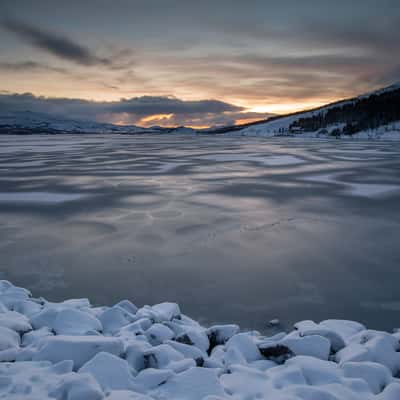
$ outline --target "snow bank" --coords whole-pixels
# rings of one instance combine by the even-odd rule
[[[75,299],[54,303],[32,297],[29,291],[14,286],[6,281],[0,281],[0,399],[21,400],[45,400],[49,399],[70,400],[246,400],[254,399],[285,400],[400,400],[400,333],[390,333],[371,330],[354,321],[328,320],[317,323],[311,320],[298,322],[290,333],[281,332],[269,338],[257,332],[242,332],[237,325],[216,325],[206,328],[183,314],[176,303],[166,303],[138,308],[126,299],[111,307],[92,307],[87,299]]]

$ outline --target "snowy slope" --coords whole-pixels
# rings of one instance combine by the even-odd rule
[[[362,100],[368,99],[373,95],[379,96],[400,90],[400,82],[388,87],[353,98],[334,103],[312,110],[293,114],[272,119],[263,123],[252,125],[236,132],[237,135],[250,136],[263,136],[268,137],[285,135],[290,136],[300,134],[304,137],[318,137],[329,136],[334,130],[341,129],[347,124],[340,121],[331,124],[321,129],[314,131],[296,130],[290,126],[301,119],[325,115],[328,111],[349,105],[357,105]],[[390,123],[384,124],[376,128],[368,130],[363,130],[351,136],[354,138],[395,139],[400,139],[400,121],[391,121]]]
[[[57,303],[47,301],[42,298],[33,298],[28,290],[14,286],[9,281],[0,281],[0,399],[13,400],[256,400],[400,400],[400,332],[391,333],[369,330],[359,323],[345,320],[303,321],[296,324],[290,333],[281,332],[268,337],[256,332],[240,332],[238,325],[215,325],[207,328],[183,314],[176,303],[165,303],[139,308],[126,299],[110,307],[93,307],[87,299],[72,299]],[[280,321],[271,321],[276,328]]]

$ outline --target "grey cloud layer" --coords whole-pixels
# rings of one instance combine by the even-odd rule
[[[400,50],[400,8],[397,0],[320,0],[282,0],[278,2],[266,0],[218,0],[189,1],[185,0],[149,0],[145,1],[123,0],[95,0],[60,2],[48,0],[1,0],[5,15],[18,15],[20,19],[10,18],[4,27],[24,42],[33,45],[32,52],[20,53],[17,46],[11,47],[0,56],[0,73],[14,74],[35,73],[34,78],[39,78],[40,71],[64,74],[69,86],[85,89],[85,98],[100,92],[101,98],[149,94],[154,96],[172,93],[179,97],[223,99],[229,103],[267,105],[283,102],[292,103],[319,102],[349,96],[400,80],[400,60],[397,56]],[[71,61],[76,65],[64,64],[51,65],[55,59],[43,57],[38,48],[61,59]],[[62,94],[69,97],[79,97],[79,91],[66,93],[64,84]],[[27,83],[26,90],[42,93]],[[61,35],[59,32],[73,32],[72,38]],[[130,103],[116,106],[129,109]],[[111,46],[104,50],[105,41]],[[2,47],[7,50],[6,40]],[[90,43],[89,48],[81,43]]]
[[[76,42],[69,38],[56,33],[41,29],[31,24],[15,19],[5,19],[2,23],[3,28],[16,35],[22,40],[29,43],[33,46],[46,51],[58,57],[72,61],[82,65],[91,66],[89,65],[103,64],[107,65],[111,62],[104,58],[99,58],[88,48]]]
[[[111,120],[124,118],[127,122],[136,123],[144,117],[162,114],[173,115],[167,122],[172,125],[191,124],[206,120],[209,125],[232,123],[242,114],[243,108],[216,100],[186,101],[175,98],[146,96],[111,102],[98,102],[75,99],[51,98],[37,97],[31,94],[0,94],[0,110],[5,114],[9,113],[29,111],[37,113],[66,118],[72,118],[91,120],[91,119],[102,120],[106,117]],[[243,113],[244,118],[250,114]],[[264,114],[257,114],[261,118]]]

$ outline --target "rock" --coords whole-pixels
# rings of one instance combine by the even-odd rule
[[[100,385],[103,390],[126,390],[135,388],[132,371],[126,361],[109,353],[101,352],[96,354],[93,358],[88,361],[79,369],[78,373],[88,373],[92,375]]]
[[[225,344],[230,338],[239,332],[239,327],[233,323],[229,325],[214,325],[208,328],[206,332],[209,338],[210,344],[210,351],[217,345]]]
[[[160,370],[149,368],[140,372],[135,379],[135,383],[143,392],[147,392],[152,389],[154,389],[161,385],[166,383],[174,374],[171,370]]]
[[[180,361],[184,359],[184,356],[178,351],[173,348],[167,344],[164,344],[152,347],[145,351],[145,356],[147,361],[146,364],[149,368],[162,369],[165,368],[166,370],[171,362]]]
[[[310,356],[314,357],[318,359],[327,360],[330,354],[331,348],[331,344],[329,340],[323,336],[315,335],[300,337],[295,334],[291,335],[288,335],[278,343],[288,348],[296,355],[303,355]]]
[[[155,345],[162,344],[163,342],[174,338],[174,333],[171,329],[166,326],[159,323],[157,323],[152,325],[149,329],[145,331],[145,334],[151,344]]]
[[[126,326],[136,320],[135,316],[130,313],[123,308],[119,306],[115,306],[108,309],[98,316],[103,328],[104,333],[114,334],[119,331],[122,327]]]
[[[100,387],[100,386],[90,374],[76,374],[72,373],[63,377],[61,381],[54,389],[49,392],[49,395],[57,399],[78,400],[103,400],[104,394]]]
[[[189,345],[193,345],[203,351],[207,352],[210,346],[209,338],[208,337],[204,330],[200,329],[190,328],[186,330],[182,334],[176,337],[175,341]]]
[[[0,327],[8,328],[15,331],[19,333],[23,333],[32,330],[32,327],[27,317],[17,312],[13,311],[8,311],[0,314]]]
[[[226,344],[226,349],[235,348],[242,355],[246,362],[250,362],[258,360],[262,358],[260,351],[251,336],[251,335],[244,333],[240,333],[231,337]]]
[[[119,307],[120,307],[127,311],[128,312],[133,315],[135,315],[138,310],[138,307],[130,301],[128,300],[123,300],[121,301],[114,306]]]
[[[278,364],[282,364],[288,359],[294,356],[294,353],[287,346],[271,342],[270,343],[266,343],[260,346],[259,349],[261,353],[265,358],[274,362]]]
[[[174,375],[174,376],[167,380],[167,382],[158,388],[158,390],[154,391],[154,398],[158,396],[165,399],[182,400],[202,400],[207,396],[213,395],[220,396],[224,395],[223,389],[218,379],[218,376],[214,370],[202,368],[194,367],[182,373]]]
[[[119,356],[123,351],[123,344],[119,339],[113,338],[93,336],[50,336],[43,339],[37,352],[32,357],[33,361],[38,361],[47,360],[56,363],[63,360],[73,360],[74,369],[78,369],[98,353],[101,352],[107,352]]]
[[[12,348],[18,348],[20,344],[20,337],[18,333],[13,330],[6,327],[4,327],[0,326],[0,351],[6,350]]]
[[[150,344],[146,341],[136,340],[130,342],[126,349],[126,357],[125,355],[126,360],[133,369],[138,372],[148,367],[148,358],[146,355],[146,351],[152,348]]]
[[[95,331],[99,332],[103,329],[102,325],[98,319],[88,313],[75,309],[64,309],[59,312],[54,320],[52,325],[54,330],[57,335],[84,335],[88,332]]]

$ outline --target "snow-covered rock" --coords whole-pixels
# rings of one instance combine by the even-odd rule
[[[92,375],[104,390],[121,390],[134,389],[133,378],[133,372],[126,361],[110,353],[100,352],[95,356],[84,364],[79,370],[80,373],[88,373]]]
[[[38,361],[47,360],[56,363],[65,360],[72,360],[75,369],[81,368],[83,364],[87,362],[99,352],[107,352],[118,356],[122,354],[123,350],[123,345],[122,341],[116,338],[93,336],[67,336],[61,335],[59,336],[50,336],[46,337],[42,340],[38,349],[35,353],[32,358],[33,361]]]
[[[132,302],[122,301],[112,307],[92,307],[87,299],[73,299],[58,303],[48,302],[44,299],[34,299],[26,289],[11,286],[10,282],[0,281],[0,399],[17,400],[268,400],[400,400],[400,332],[391,333],[369,330],[357,322],[341,320],[328,320],[317,323],[309,320],[298,322],[290,333],[283,332],[267,337],[257,332],[241,332],[237,325],[217,325],[207,328],[183,314],[175,303],[163,303],[138,309]]]
[[[11,348],[15,348],[19,347],[20,343],[20,337],[18,333],[13,330],[6,327],[1,327],[0,325],[0,351],[6,350]]]
[[[33,328],[32,327],[27,317],[24,316],[24,315],[14,311],[9,311],[0,313],[0,327],[5,327],[13,330],[17,332],[22,333],[29,331]]]
[[[158,389],[154,392],[155,397],[178,400],[203,400],[206,396],[213,395],[222,396],[224,393],[221,383],[219,381],[217,373],[211,369],[207,369],[195,367],[174,376]]]
[[[99,314],[99,319],[103,327],[104,332],[112,334],[118,332],[118,330],[134,321],[135,320],[135,316],[120,306],[115,306],[106,310],[100,315]]]
[[[151,344],[156,345],[163,343],[163,342],[171,339],[175,336],[173,331],[171,329],[164,325],[159,323],[155,323],[147,330],[146,330],[145,334]]]
[[[102,325],[98,319],[86,312],[81,311],[76,309],[64,309],[59,312],[53,322],[52,327],[56,334],[61,335],[83,335],[91,331],[99,331],[103,330]]]

